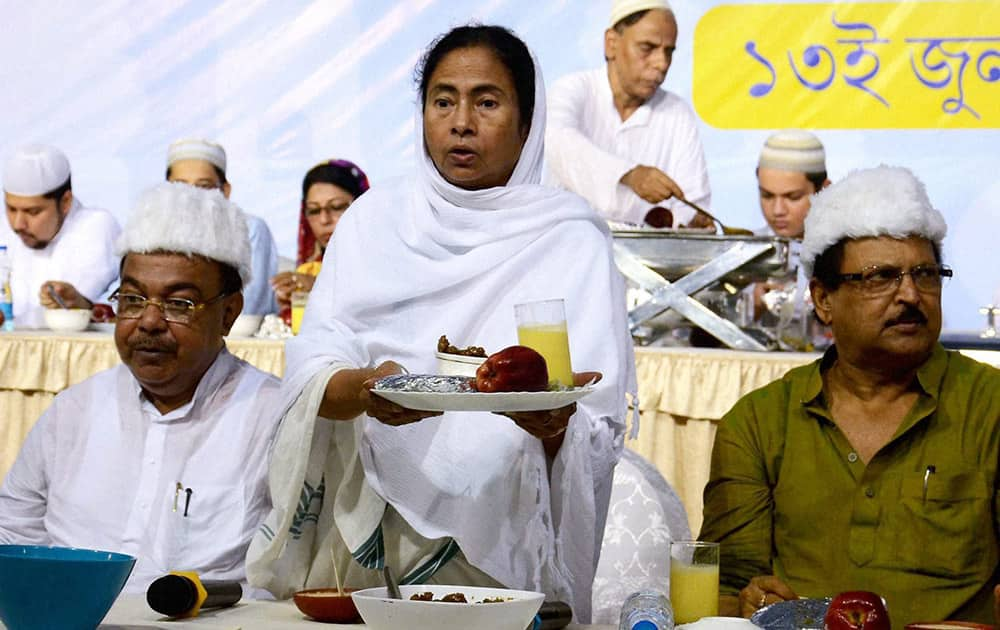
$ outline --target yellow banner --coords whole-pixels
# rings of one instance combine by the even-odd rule
[[[700,116],[713,127],[728,128],[1000,128],[1000,0],[930,1],[905,0],[900,2],[730,5],[715,6],[698,21],[694,38],[694,105]]]

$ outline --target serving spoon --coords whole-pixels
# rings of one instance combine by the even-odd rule
[[[65,301],[60,297],[51,284],[46,284],[46,288],[49,295],[57,303],[59,307],[67,311],[69,308]]]
[[[402,599],[402,597],[397,583],[389,565],[385,564],[383,567],[383,577],[386,585],[388,597],[394,599]]]
[[[744,236],[754,236],[754,233],[750,230],[743,228],[731,227],[724,224],[716,217],[709,212],[703,209],[696,204],[683,198],[675,197],[681,202],[695,210],[705,215],[713,221],[718,224],[722,231],[723,235]]]

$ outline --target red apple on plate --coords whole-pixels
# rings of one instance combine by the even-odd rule
[[[837,595],[830,604],[824,619],[824,625],[827,630],[891,630],[888,613],[881,597],[874,593],[866,591],[849,591]]]
[[[547,389],[549,380],[545,359],[536,351],[525,346],[511,346],[489,356],[476,371],[476,390],[485,393],[524,391],[542,391]]]

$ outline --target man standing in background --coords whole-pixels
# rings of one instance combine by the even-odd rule
[[[613,3],[609,27],[604,38],[605,67],[569,75],[554,83],[549,94],[548,128],[546,138],[546,156],[551,178],[557,184],[584,197],[606,220],[658,227],[711,225],[709,219],[676,200],[685,198],[704,208],[711,202],[706,163],[697,128],[697,119],[690,106],[675,94],[661,88],[671,64],[677,40],[678,24],[667,0],[617,0]]]

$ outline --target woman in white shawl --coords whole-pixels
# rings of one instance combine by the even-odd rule
[[[284,598],[299,588],[333,585],[333,562],[342,581],[355,588],[379,584],[382,563],[391,564],[402,582],[494,585],[535,590],[571,603],[578,621],[589,622],[591,587],[609,502],[613,469],[622,448],[628,397],[635,389],[634,361],[627,329],[623,282],[613,263],[608,228],[579,196],[540,186],[545,118],[544,87],[538,67],[522,41],[505,29],[486,25],[455,28],[434,43],[423,59],[417,115],[417,177],[376,186],[352,205],[338,226],[305,312],[301,335],[287,343],[286,412],[272,455],[270,483],[274,508],[252,544],[247,565],[251,583]],[[515,303],[564,297],[574,365],[604,374],[595,391],[573,407],[511,416],[452,411],[435,417],[397,407],[368,392],[376,378],[406,369],[413,373],[434,373],[437,337],[497,350],[516,343]]]

